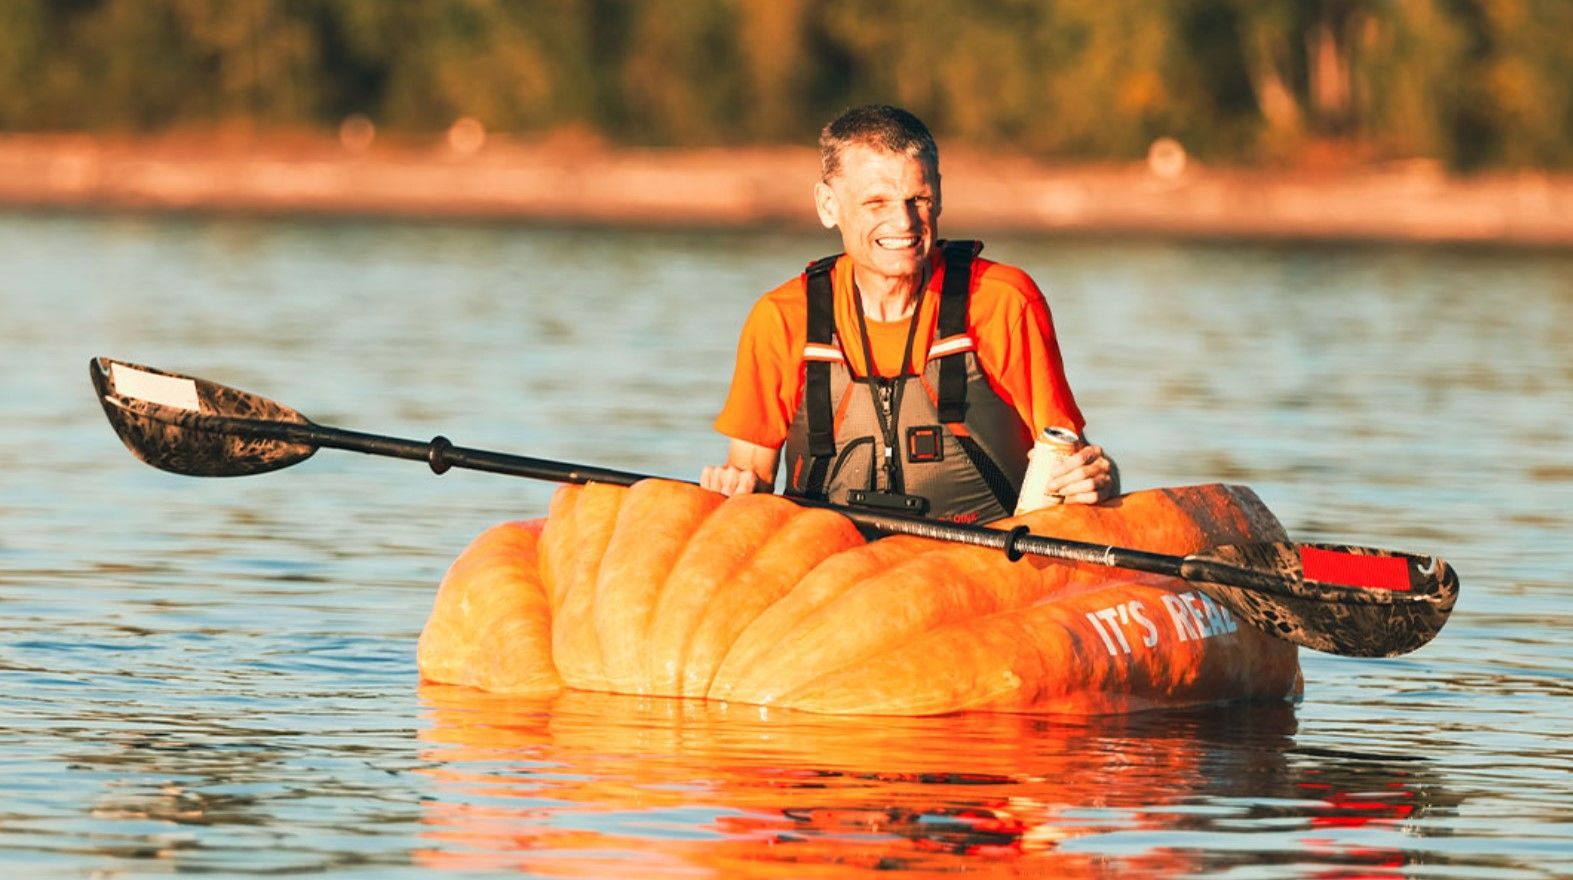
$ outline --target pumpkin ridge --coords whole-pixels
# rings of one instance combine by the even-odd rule
[[[968,576],[973,569],[960,563],[968,557],[994,552],[983,548],[942,546],[915,555],[880,574],[854,584],[800,623],[797,635],[797,653],[806,653],[818,660],[811,678],[799,677],[806,664],[795,662],[787,651],[771,667],[776,668],[772,688],[782,698],[817,679],[854,667],[881,653],[898,649],[901,645],[981,605],[991,613],[1007,609],[1005,592]],[[846,621],[860,621],[866,609],[859,607],[877,602],[869,595],[894,589],[925,594],[932,600],[925,610],[911,613],[892,636],[890,625],[861,639],[846,635],[855,632]],[[923,590],[906,581],[913,569],[922,572]]]
[[[497,692],[542,694],[562,687],[550,657],[550,607],[539,570],[539,540],[544,520],[509,521],[487,529],[470,542],[446,572],[433,603],[432,611],[417,643],[416,661],[422,680],[464,685]]]
[[[900,695],[882,694],[879,699],[871,699],[865,688],[848,688],[846,684],[859,685],[890,680],[890,676],[870,674],[881,666],[911,669],[912,665],[902,661],[917,649],[963,636],[976,622],[984,640],[997,640],[1009,636],[994,629],[1022,608],[987,615],[974,621],[953,621],[925,630],[870,654],[855,663],[829,670],[779,695],[775,703],[781,707],[833,713],[849,711],[843,704],[854,704],[856,713],[925,715],[949,713],[987,704],[1009,690],[1020,689],[1021,677],[1003,678],[1000,686],[987,688],[987,694],[979,694],[975,676],[960,680],[955,674],[960,671],[955,664],[948,664],[943,687],[925,693],[922,688],[902,687]],[[968,695],[959,702],[955,699],[940,699],[957,691]],[[903,680],[904,686],[915,683]],[[982,626],[987,621],[992,627]]]
[[[558,537],[565,532],[570,535],[574,524],[576,507],[580,491],[579,486],[562,486],[555,492],[550,500],[539,544],[538,564],[553,616],[557,615],[565,598],[568,586],[564,564],[559,564],[556,558],[564,538]],[[571,563],[571,554],[565,563]]]
[[[836,536],[823,534],[832,528],[842,541],[862,540],[848,521],[836,514],[826,514],[793,505],[765,538],[718,589],[716,595],[724,591],[737,597],[732,602],[712,602],[705,607],[683,648],[683,696],[709,696],[711,688],[733,649],[752,624],[798,585],[823,559],[840,551],[831,542]],[[726,634],[723,650],[706,651],[712,642],[699,637]],[[825,555],[809,564],[802,561],[812,555],[800,551],[805,546]],[[697,668],[704,673],[702,682],[690,674]]]
[[[805,666],[800,655],[807,654],[817,660],[819,669],[813,677],[832,670],[825,667],[825,659],[833,649],[847,649],[846,640],[835,634],[847,632],[847,622],[860,620],[839,607],[853,593],[868,590],[871,583],[885,580],[920,557],[914,556],[887,564],[874,572],[859,572],[858,579],[836,585],[839,589],[796,619],[792,630],[757,658],[753,667],[737,680],[735,689],[745,695],[751,692],[769,696],[765,699],[739,696],[748,702],[774,702],[776,698],[798,687],[804,680],[793,681],[794,674],[801,675]],[[855,664],[859,658],[837,657],[836,669]],[[880,542],[874,542],[854,550],[870,548]]]
[[[712,607],[717,586],[731,579],[757,555],[758,547],[739,554],[719,572],[707,571],[703,563],[708,551],[704,548],[713,538],[712,531],[724,530],[726,519],[736,519],[755,513],[747,507],[763,507],[767,513],[776,513],[772,505],[762,499],[775,496],[752,495],[725,499],[713,507],[695,525],[662,580],[660,590],[651,606],[644,630],[647,655],[643,675],[653,685],[659,681],[661,694],[682,696],[685,667],[691,641],[698,627],[690,624],[677,641],[676,650],[671,652],[672,669],[658,670],[653,665],[663,661],[669,641],[655,629],[662,620],[682,614],[684,619],[703,620],[704,610],[696,617],[676,604],[683,598],[671,592],[674,583],[697,584],[706,587],[704,608]],[[748,529],[752,526],[747,521],[738,524],[739,528]]]
[[[552,657],[562,678],[569,686],[603,691],[606,677],[599,636],[595,626],[594,605],[600,568],[626,494],[622,487],[590,483],[580,487],[581,496],[576,503],[573,535],[577,538],[572,553],[572,564],[560,613],[553,620]],[[603,511],[591,508],[592,503],[609,509]]]
[[[680,694],[688,695],[687,675],[695,641],[699,633],[706,630],[705,622],[719,604],[712,601],[707,603],[702,611],[694,618],[694,622],[682,638],[677,651],[677,667],[673,678]],[[716,586],[711,592],[712,599],[722,585],[733,582],[754,564],[765,547],[780,534],[783,522],[792,519],[796,508],[781,520],[777,520],[765,541],[747,553],[739,555],[726,571],[724,576],[716,578]],[[707,692],[715,671],[714,667],[709,673],[701,693]]]
[[[596,577],[593,617],[600,647],[606,691],[650,695],[653,685],[645,661],[653,621],[662,594],[670,583],[676,563],[693,545],[695,535],[726,499],[694,486],[653,479],[638,482],[625,490]]]
[[[711,679],[710,695],[717,699],[728,699],[735,693],[757,693],[770,685],[768,677],[777,657],[799,636],[802,623],[861,581],[894,563],[892,556],[922,539],[906,538],[888,538],[881,541],[860,543],[828,555],[814,564],[787,593],[763,611],[737,637]]]

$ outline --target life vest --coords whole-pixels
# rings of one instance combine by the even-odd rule
[[[926,342],[928,356],[921,373],[912,372],[913,336],[921,303],[914,310],[902,374],[892,378],[852,375],[835,327],[831,273],[839,255],[815,261],[806,270],[807,308],[804,392],[783,447],[786,472],[784,494],[965,522],[994,520],[1012,514],[1033,439],[1014,408],[994,391],[978,363],[975,343],[967,325],[973,259],[983,246],[974,240],[942,243],[945,266],[935,338]],[[859,330],[867,365],[873,367],[865,329]]]

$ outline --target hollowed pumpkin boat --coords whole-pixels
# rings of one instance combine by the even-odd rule
[[[565,688],[642,695],[699,698],[837,714],[925,715],[974,710],[1067,714],[1102,714],[1245,700],[1285,700],[1298,696],[1302,687],[1296,647],[1242,622],[1193,584],[1175,578],[1033,556],[1014,563],[997,550],[905,536],[868,540],[846,517],[767,494],[725,498],[684,483],[648,479],[628,487],[594,483],[561,487],[544,519],[503,523],[482,533],[456,560],[444,579],[419,643],[418,661],[423,679],[503,693],[535,694]],[[1136,492],[1100,505],[1053,507],[995,524],[1003,529],[1026,524],[1034,533],[1180,555],[1219,545],[1286,540],[1282,527],[1255,495],[1241,486],[1211,485]]]

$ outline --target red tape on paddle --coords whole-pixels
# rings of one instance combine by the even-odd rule
[[[1371,589],[1382,589],[1407,592],[1411,589],[1407,561],[1401,557],[1353,554],[1302,545],[1300,553],[1304,579]]]

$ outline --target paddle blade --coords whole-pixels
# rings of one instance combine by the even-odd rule
[[[128,449],[139,459],[162,470],[193,476],[236,476],[266,472],[290,466],[314,454],[314,445],[227,432],[222,421],[227,418],[279,423],[311,424],[305,417],[291,409],[252,394],[212,382],[102,357],[90,360],[90,375],[109,422]]]
[[[1250,622],[1287,640],[1321,651],[1348,656],[1394,656],[1412,651],[1430,641],[1442,628],[1456,601],[1459,585],[1455,571],[1442,559],[1371,548],[1324,544],[1264,543],[1212,548],[1186,558],[1181,576],[1203,583]]]

